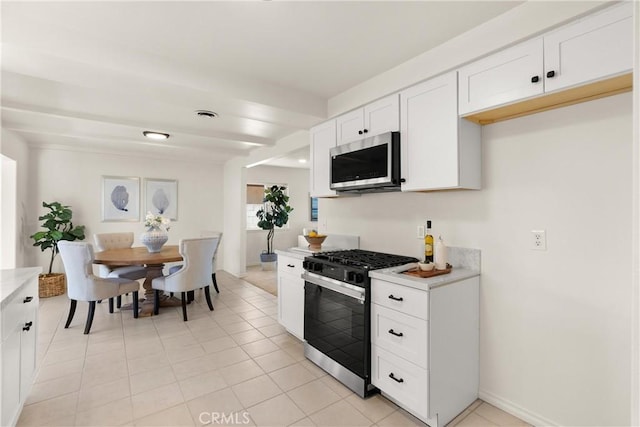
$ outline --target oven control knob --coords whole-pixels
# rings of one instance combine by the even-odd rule
[[[356,278],[356,273],[352,271],[349,271],[347,274],[347,280],[351,282],[354,282]]]
[[[355,276],[355,282],[358,283],[362,283],[364,280],[364,275],[361,273],[357,273]]]
[[[310,269],[309,266],[310,262],[308,261],[303,261],[303,268],[304,270],[308,270]]]
[[[323,265],[322,263],[313,263],[313,271],[317,271],[318,272],[322,271]]]

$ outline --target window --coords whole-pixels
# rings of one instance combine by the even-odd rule
[[[288,194],[288,184],[276,184],[271,183],[267,184],[247,184],[246,215],[246,230],[260,230],[257,224],[258,223],[257,212],[265,206],[263,202],[265,189],[275,185],[283,186],[287,188],[286,193]],[[289,228],[289,223],[288,223],[282,228]]]
[[[263,201],[265,185],[263,184],[248,184],[247,187],[246,216],[246,226],[248,230],[255,230],[260,228],[257,226],[258,220],[256,214],[263,206]]]

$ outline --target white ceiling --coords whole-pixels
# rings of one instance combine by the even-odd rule
[[[505,1],[387,2],[282,1],[172,2],[1,2],[2,78],[2,126],[20,133],[29,143],[38,146],[55,146],[103,152],[126,152],[162,157],[175,157],[220,162],[237,155],[247,154],[253,148],[272,145],[279,139],[325,120],[328,99],[522,3]],[[142,130],[153,130],[172,134],[167,142],[153,142],[142,137]],[[271,162],[283,166],[298,165],[299,152]],[[214,119],[196,117],[194,110],[211,109],[220,115]]]

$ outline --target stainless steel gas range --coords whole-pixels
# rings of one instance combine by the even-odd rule
[[[304,272],[301,276],[305,281],[304,333],[305,343],[305,356],[362,397],[369,395],[378,390],[371,384],[370,301],[370,286],[369,271],[416,262],[417,258],[354,249],[319,253],[305,258],[303,264]]]

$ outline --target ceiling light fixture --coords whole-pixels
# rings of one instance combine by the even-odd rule
[[[212,111],[206,110],[196,110],[195,112],[197,116],[201,117],[214,118],[218,117],[218,114]]]
[[[143,134],[146,137],[150,139],[157,140],[164,140],[169,139],[170,135],[166,133],[155,132],[151,131],[144,131]]]

